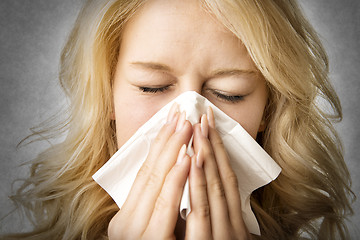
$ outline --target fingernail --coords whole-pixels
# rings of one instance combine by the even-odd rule
[[[171,123],[172,122],[174,118],[176,113],[179,111],[178,106],[177,102],[176,104],[175,102],[170,109],[170,110],[167,117],[167,123]]]
[[[215,121],[213,111],[211,107],[209,106],[207,109],[207,111],[208,123],[210,127],[215,128]]]
[[[202,168],[204,161],[202,151],[202,149],[200,149],[197,154],[196,159],[196,163],[197,167]]]
[[[180,150],[178,156],[176,164],[181,164],[181,163],[185,157],[186,155],[186,144],[183,144],[183,145]]]
[[[167,124],[174,123],[176,124],[179,118],[179,114],[180,115],[177,111],[174,115],[174,116],[171,122],[170,122]]]
[[[176,129],[176,132],[180,131],[183,127],[186,120],[186,113],[184,112],[182,112],[179,118]]]
[[[203,114],[201,118],[201,131],[203,136],[207,138],[208,136],[208,122],[206,114]]]

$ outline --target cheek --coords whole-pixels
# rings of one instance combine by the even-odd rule
[[[146,106],[137,105],[136,107],[130,104],[126,104],[125,102],[120,102],[119,104],[115,104],[115,113],[116,127],[116,131],[117,143],[119,148],[135,133],[137,129],[151,117],[146,110]]]
[[[240,116],[237,116],[236,120],[237,120],[244,129],[255,139],[256,139],[257,134],[259,131],[260,123],[262,119],[263,113],[263,111],[254,111],[254,109],[244,109],[245,113]]]
[[[259,128],[261,120],[262,120],[263,112],[261,109],[256,108],[256,106],[252,105],[247,105],[243,104],[245,105],[235,108],[237,109],[233,108],[232,110],[219,108],[236,121],[237,121],[255,140],[258,132],[259,132]]]
[[[116,125],[116,133],[118,148],[119,148],[146,122],[168,102],[164,101],[153,101],[146,97],[134,94],[130,91],[116,91],[115,89],[114,94],[115,117]]]
[[[227,110],[223,112],[225,112],[236,121],[255,139],[259,131],[261,120],[262,122],[265,107],[267,102],[267,92],[265,91],[254,95],[245,102],[242,103],[237,106]]]

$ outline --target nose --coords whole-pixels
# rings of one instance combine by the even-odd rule
[[[181,94],[188,91],[194,91],[198,93],[198,94],[202,94],[203,90],[204,81],[198,76],[187,76],[189,77],[185,77],[179,81],[179,94]]]

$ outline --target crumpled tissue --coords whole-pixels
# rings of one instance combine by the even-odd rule
[[[93,176],[93,179],[113,198],[117,205],[121,208],[127,197],[138,172],[146,158],[149,152],[152,140],[156,137],[161,128],[166,123],[168,112],[175,101],[179,106],[179,111],[186,111],[186,118],[193,124],[198,123],[202,114],[206,113],[208,106],[212,108],[214,115],[216,127],[222,139],[229,156],[231,165],[238,179],[242,210],[242,215],[249,232],[260,235],[260,229],[254,214],[251,209],[250,202],[250,196],[252,192],[258,188],[267,184],[275,179],[282,170],[278,165],[264,150],[243,128],[240,124],[228,116],[204,97],[194,91],[190,91],[182,94],[166,105],[141,127],[137,131]],[[180,209],[181,216],[185,219],[191,211],[188,180],[184,188]],[[189,146],[188,153],[191,154],[191,146]]]

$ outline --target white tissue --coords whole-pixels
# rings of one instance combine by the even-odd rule
[[[241,125],[228,116],[204,97],[193,91],[189,91],[182,94],[165,106],[158,112],[147,122],[142,126],[138,130],[111,158],[108,162],[93,175],[93,179],[113,198],[117,205],[121,208],[127,197],[138,172],[149,152],[151,142],[157,135],[162,126],[166,123],[167,116],[170,109],[174,102],[178,103],[180,111],[185,111],[188,120],[193,124],[198,123],[202,114],[206,113],[208,105],[213,109],[216,124],[216,128],[221,136],[229,156],[231,165],[238,179],[242,210],[242,215],[249,232],[260,235],[260,230],[256,219],[251,209],[250,202],[250,196],[252,192],[258,188],[267,184],[276,178],[279,174],[281,169],[275,162],[251,136],[243,129]],[[191,209],[190,204],[189,187],[187,182],[185,186],[181,201],[180,212],[184,218],[188,215]],[[188,153],[192,150],[188,147]]]

